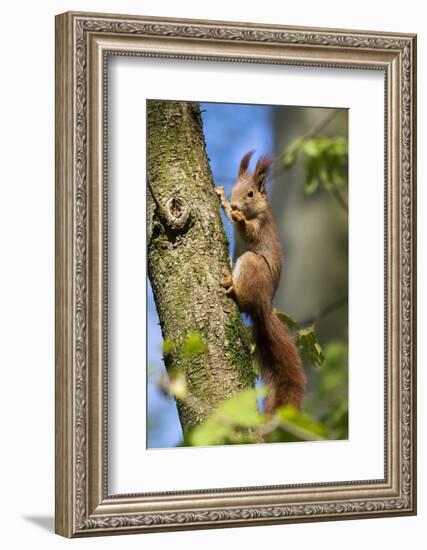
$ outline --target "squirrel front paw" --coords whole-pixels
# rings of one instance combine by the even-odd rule
[[[234,210],[231,212],[231,216],[234,222],[235,221],[237,223],[244,223],[246,220],[244,215],[241,211],[237,210]]]
[[[219,187],[215,187],[214,190],[217,196],[221,199],[225,198],[225,191],[224,186],[217,186]]]

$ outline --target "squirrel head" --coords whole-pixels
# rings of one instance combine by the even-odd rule
[[[233,186],[231,193],[231,208],[242,212],[247,219],[255,218],[262,214],[268,207],[268,200],[266,190],[266,183],[268,175],[273,159],[269,156],[261,156],[256,165],[254,172],[248,172],[249,163],[254,151],[250,151],[245,154],[241,160],[237,179]]]

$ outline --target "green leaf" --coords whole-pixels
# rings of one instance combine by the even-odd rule
[[[319,183],[319,179],[316,177],[308,177],[305,181],[304,186],[304,190],[307,195],[311,195],[312,194],[318,189]]]
[[[300,349],[302,358],[304,362],[312,364],[314,366],[320,366],[323,362],[324,358],[323,351],[317,339],[314,324],[306,329],[301,329],[299,323],[296,321],[289,315],[274,308],[274,312],[279,319],[292,331],[298,331],[296,342],[297,345]]]
[[[227,438],[231,433],[232,429],[230,426],[226,426],[217,416],[212,416],[200,425],[195,428],[187,435],[190,445],[195,446],[206,446],[223,444]]]
[[[184,356],[190,356],[203,354],[206,351],[207,347],[200,334],[192,330],[187,336],[183,343],[181,351]]]
[[[305,141],[302,147],[302,152],[306,154],[307,156],[316,157],[320,154],[322,150],[321,143],[318,139],[315,138]]]
[[[294,163],[296,159],[296,156],[294,152],[290,151],[286,151],[284,155],[283,161],[286,168],[290,168]]]
[[[285,324],[290,330],[295,331],[296,331],[300,329],[298,322],[293,319],[290,315],[276,309],[274,309],[274,312],[281,322]]]
[[[342,187],[346,184],[347,180],[348,148],[348,141],[346,137],[338,136],[329,137],[321,135],[312,136],[304,140],[297,138],[289,145],[284,154],[284,163],[285,167],[290,168],[296,161],[299,155],[304,156],[304,166],[306,173],[304,184],[304,190],[307,195],[313,194],[321,187],[330,192],[338,187]]]
[[[304,184],[304,189],[305,193],[309,195],[314,193],[317,189],[319,185],[318,170],[318,166],[319,162],[318,159],[309,158],[304,161],[304,166],[306,170],[306,178]]]
[[[319,178],[321,183],[324,187],[325,189],[329,190],[329,191],[333,189],[333,185],[331,179],[327,159],[326,161],[319,163]]]
[[[342,136],[337,136],[331,140],[330,153],[336,156],[344,156],[348,155],[348,139]]]
[[[250,388],[240,391],[222,402],[216,411],[200,425],[193,429],[194,430],[185,436],[190,445],[197,446],[242,443],[256,443],[255,439],[256,429],[265,422],[265,415],[259,414],[256,396],[265,391],[262,387],[260,390]]]
[[[314,324],[309,327],[298,332],[296,342],[299,348],[300,348],[301,356],[304,362],[309,363],[316,367],[321,366],[324,360],[324,356],[323,351],[319,343],[318,343]]]
[[[324,426],[315,420],[305,412],[299,411],[294,407],[288,405],[284,407],[279,408],[276,413],[287,429],[296,436],[304,440],[309,440],[322,438],[327,434]]]
[[[303,142],[302,142],[301,138],[295,138],[289,145],[285,151],[283,156],[283,160],[285,168],[290,168],[295,162],[297,158],[300,149]]]
[[[262,415],[258,412],[257,399],[257,393],[255,389],[250,388],[241,391],[224,401],[220,406],[218,410],[218,415],[229,423],[241,427],[252,427],[259,426],[263,421]]]
[[[337,166],[337,167],[333,168],[331,172],[331,178],[334,186],[337,187],[343,187],[345,183],[345,177],[343,173],[342,169]]]
[[[172,340],[168,339],[165,339],[162,347],[163,355],[166,356],[169,354],[174,350],[175,346],[174,342]]]

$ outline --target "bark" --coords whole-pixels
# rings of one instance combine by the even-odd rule
[[[163,337],[175,343],[177,351],[164,356],[167,371],[184,373],[190,397],[183,400],[177,399],[178,412],[184,432],[204,420],[223,399],[244,388],[254,384],[254,379],[249,340],[236,304],[226,296],[221,284],[222,279],[229,270],[228,245],[220,217],[218,200],[214,192],[212,177],[205,149],[200,110],[197,103],[149,101],[147,105],[148,117],[148,182],[152,192],[148,194],[148,271],[160,320]],[[207,345],[206,353],[184,360],[179,353],[179,347],[191,331],[196,331]]]

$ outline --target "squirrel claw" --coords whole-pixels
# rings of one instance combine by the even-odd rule
[[[215,187],[214,190],[217,196],[221,198],[224,196],[225,192],[224,187],[222,186],[217,186],[219,187]]]

